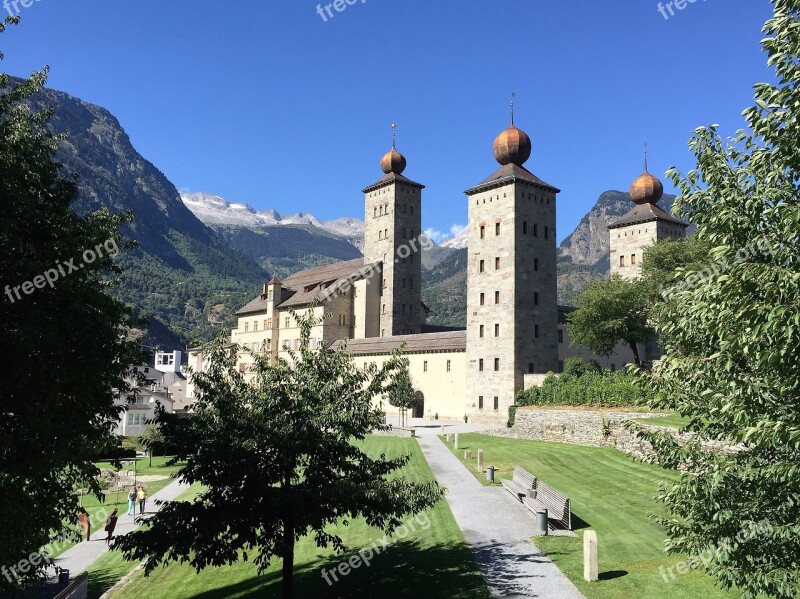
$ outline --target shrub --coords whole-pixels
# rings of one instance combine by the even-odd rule
[[[516,406],[573,406],[618,407],[637,405],[644,399],[642,387],[637,385],[634,376],[622,371],[616,372],[596,370],[578,365],[571,373],[560,376],[547,375],[541,387],[533,387],[518,394],[516,400]],[[575,373],[581,371],[580,375]]]

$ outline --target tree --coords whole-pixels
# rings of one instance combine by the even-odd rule
[[[641,281],[633,281],[625,280],[618,276],[613,276],[610,280],[593,282],[577,299],[576,311],[568,316],[567,327],[573,344],[587,348],[596,353],[605,356],[610,356],[619,342],[624,342],[631,348],[636,365],[641,365],[637,344],[643,343],[652,332],[647,322],[647,310],[649,303],[648,287]]]
[[[397,372],[387,394],[390,405],[399,408],[402,420],[400,426],[405,426],[405,414],[408,409],[413,409],[418,403],[418,396],[414,390],[409,370],[409,364],[407,358],[401,358],[401,367]]]
[[[6,74],[0,75],[0,196],[4,213],[0,227],[0,294],[0,511],[0,564],[15,570],[0,577],[0,595],[38,579],[47,564],[29,557],[47,544],[51,535],[74,530],[79,502],[72,488],[86,480],[95,494],[101,492],[92,461],[98,449],[108,445],[121,410],[113,403],[120,390],[126,390],[125,375],[141,358],[137,345],[126,340],[127,308],[107,294],[118,272],[113,257],[125,247],[118,233],[118,226],[127,216],[99,212],[80,217],[69,208],[77,196],[77,182],[65,176],[53,156],[59,140],[47,128],[49,112],[36,113],[25,103],[45,86],[46,69],[14,87]],[[0,25],[0,33],[19,19],[7,18]]]
[[[658,464],[682,470],[678,482],[666,482],[659,497],[668,513],[660,519],[668,534],[667,550],[698,556],[714,549],[706,570],[725,587],[740,587],[747,599],[759,596],[795,598],[800,590],[797,557],[800,553],[800,409],[800,237],[800,3],[796,0],[773,0],[774,14],[764,27],[763,46],[776,73],[776,85],[762,83],[755,85],[755,106],[744,112],[748,127],[731,140],[722,140],[715,125],[697,129],[689,143],[698,166],[684,175],[673,168],[669,174],[681,192],[676,205],[698,225],[697,237],[710,245],[712,262],[706,269],[682,272],[668,299],[652,314],[665,354],[645,381],[653,399],[650,407],[676,411],[690,420],[685,429],[697,436],[680,448],[672,438],[650,432],[640,433],[654,444]],[[728,455],[705,450],[701,439],[716,440],[737,448]]]
[[[142,434],[139,438],[139,441],[146,450],[147,450],[149,459],[149,467],[152,467],[152,458],[154,449],[157,449],[163,446],[165,441],[164,436],[159,427],[153,423],[149,423],[143,429]]]
[[[319,547],[332,546],[339,551],[345,549],[341,538],[325,530],[331,523],[363,516],[368,524],[392,532],[401,522],[401,516],[430,508],[440,500],[442,491],[436,483],[413,483],[391,475],[409,461],[408,454],[394,459],[368,457],[357,444],[374,430],[387,430],[384,413],[372,400],[386,394],[403,363],[396,355],[381,367],[358,368],[346,350],[310,349],[310,332],[317,321],[310,316],[298,318],[302,343],[298,352],[291,352],[291,362],[279,358],[273,365],[268,354],[255,354],[252,373],[239,372],[235,348],[228,348],[227,340],[221,337],[209,347],[207,371],[193,374],[199,398],[192,418],[176,419],[160,408],[157,419],[169,444],[179,448],[175,461],[186,460],[178,475],[188,483],[200,482],[205,490],[192,502],[171,502],[149,521],[151,525],[118,539],[115,548],[122,550],[127,559],[146,560],[146,574],[162,563],[187,562],[198,569],[232,563],[255,554],[253,561],[262,572],[274,556],[282,559],[283,597],[292,597],[295,542],[311,533]]]
[[[642,263],[642,279],[647,282],[653,295],[653,302],[665,301],[669,294],[669,288],[682,280],[680,273],[704,270],[711,262],[710,254],[712,247],[707,241],[696,236],[680,240],[663,240],[652,246],[645,248]]]

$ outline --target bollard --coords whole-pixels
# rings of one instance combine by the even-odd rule
[[[471,459],[472,455],[472,454],[471,450],[465,450],[464,459],[467,460]]]
[[[440,434],[443,435],[445,435],[445,429],[444,425],[441,425],[441,429],[439,430],[441,430]]]
[[[597,538],[596,532],[591,530],[584,533],[584,580],[591,582],[598,580],[598,569]]]
[[[484,453],[482,449],[478,449],[477,460],[477,467],[479,472],[483,472],[484,458]]]
[[[459,437],[458,433],[455,433],[454,445],[454,449],[458,450],[459,448],[458,444],[459,438]]]
[[[452,436],[451,434],[447,434],[446,437],[447,442],[450,443],[451,441]]]

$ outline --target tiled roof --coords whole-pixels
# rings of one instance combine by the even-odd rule
[[[631,224],[656,220],[663,220],[687,228],[689,224],[673,216],[659,207],[658,205],[649,203],[635,205],[627,214],[607,225],[609,229]]]
[[[393,172],[391,172],[381,177],[379,180],[365,188],[362,192],[367,193],[393,182],[400,183],[422,189],[426,187],[419,183],[415,182],[400,174]]]
[[[466,350],[466,330],[387,337],[379,337],[349,340],[338,340],[331,345],[332,349],[339,349],[346,343],[347,352],[353,355],[386,355],[401,347],[405,353],[448,352],[458,352]]]
[[[543,181],[523,167],[511,163],[501,167],[485,180],[479,184],[465,192],[468,196],[491,188],[499,186],[516,179],[523,180],[553,191],[559,194],[560,190],[550,185]]]
[[[347,286],[347,281],[361,278],[377,267],[379,263],[370,263],[364,264],[363,258],[342,262],[306,270],[293,274],[283,282],[282,301],[278,307],[282,308],[308,305],[317,299],[324,300],[334,295]],[[267,311],[268,303],[264,295],[260,295],[235,313],[239,315],[260,313]]]

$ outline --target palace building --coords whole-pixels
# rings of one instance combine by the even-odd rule
[[[421,248],[428,242],[422,237],[421,214],[424,186],[405,176],[407,161],[394,144],[381,161],[382,177],[364,188],[365,228],[363,258],[298,272],[282,281],[274,277],[264,284],[260,294],[237,312],[238,324],[231,332],[230,342],[239,347],[239,368],[247,373],[254,352],[268,352],[273,359],[290,357],[288,351],[300,347],[300,330],[290,311],[324,318],[311,330],[311,347],[345,347],[359,365],[384,362],[400,346],[409,360],[412,383],[424,400],[415,417],[504,423],[517,392],[541,382],[548,372],[559,372],[566,358],[572,356],[596,360],[605,368],[621,368],[634,359],[629,349],[621,345],[610,358],[597,356],[584,349],[571,346],[564,321],[571,308],[557,305],[556,203],[559,189],[536,176],[525,167],[533,149],[529,136],[514,125],[513,111],[510,125],[494,141],[494,156],[500,167],[489,176],[466,191],[468,222],[467,328],[463,330],[426,325],[428,310],[421,297]],[[662,239],[683,237],[687,226],[657,206],[664,187],[646,171],[630,188],[634,206],[629,213],[609,226],[611,241],[611,272],[627,277],[637,276],[644,247]],[[189,366],[196,371],[203,366],[203,349],[197,348],[189,351]]]

